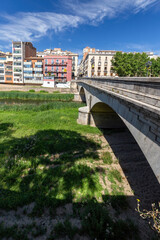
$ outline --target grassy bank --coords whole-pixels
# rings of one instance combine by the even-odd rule
[[[0,99],[14,99],[31,100],[44,100],[61,101],[72,101],[74,96],[73,94],[68,94],[52,93],[54,94],[46,93],[39,93],[23,92],[13,91],[9,92],[5,92],[1,91],[0,94]]]
[[[101,134],[100,130],[87,126],[78,125],[76,122],[78,113],[78,109],[82,104],[69,102],[65,103],[55,103],[33,106],[28,109],[27,105],[1,107],[0,112],[0,209],[4,209],[0,217],[0,238],[25,239],[36,239],[42,236],[48,240],[63,238],[67,236],[71,239],[83,237],[87,239],[95,239],[100,240],[105,239],[116,240],[139,239],[137,228],[131,220],[120,219],[119,214],[127,209],[127,201],[124,192],[122,177],[119,171],[114,169],[117,163],[113,157],[108,151],[108,145],[100,152],[102,147]],[[111,217],[109,210],[111,206],[115,217]]]

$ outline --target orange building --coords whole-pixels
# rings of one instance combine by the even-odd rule
[[[5,75],[5,83],[13,83],[13,73],[12,68],[13,62],[11,61],[7,61],[9,62],[5,62],[4,66],[5,70],[4,69]]]

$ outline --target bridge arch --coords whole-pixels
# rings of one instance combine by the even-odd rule
[[[85,89],[83,87],[79,87],[78,91],[79,89],[79,92],[80,100],[85,103],[86,103],[86,96]]]
[[[84,83],[80,83],[79,87],[80,86],[84,88],[84,94],[85,92],[87,106],[79,109],[79,113],[78,122],[85,125],[89,124],[92,126],[97,126],[103,128],[111,128],[122,127],[126,126],[129,130],[141,149],[147,159],[155,174],[160,183],[160,153],[159,148],[160,150],[160,144],[157,138],[154,133],[154,125],[151,120],[149,111],[129,102],[128,101],[118,97],[111,93],[106,93],[105,91],[97,89],[96,87],[88,85]],[[102,107],[102,110],[99,109]],[[147,121],[146,116],[148,119]]]
[[[119,116],[110,106],[105,103],[101,102],[98,102],[93,105],[95,106],[91,106],[90,113],[91,114],[90,119],[90,124],[91,126],[95,126],[101,128],[124,128],[125,126],[125,125]]]

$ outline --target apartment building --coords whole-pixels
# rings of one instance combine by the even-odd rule
[[[30,57],[36,57],[36,48],[34,48],[31,42],[14,41],[12,42],[12,46],[13,64],[13,83],[25,84],[24,83],[23,65],[23,63],[25,58]]]
[[[5,68],[4,68],[6,60],[6,55],[0,55],[0,83],[4,83],[5,81]]]
[[[72,57],[67,56],[53,55],[47,55],[49,56],[44,56],[43,70],[44,78],[44,82],[47,81],[49,85],[50,84],[52,84],[48,82],[50,82],[54,81],[56,83],[66,83],[71,81],[72,75]]]
[[[5,83],[9,83],[12,84],[13,82],[13,61],[6,61],[4,65],[5,77]]]
[[[67,56],[72,58],[72,79],[75,79],[77,77],[78,73],[78,55],[77,53],[73,53],[70,51],[64,51],[60,48],[55,48],[53,49],[47,49],[42,52],[37,52],[37,56],[41,57],[48,56]]]
[[[43,84],[43,64],[44,58],[38,57],[28,57],[27,59],[26,57],[23,63],[23,67],[24,81],[25,84]]]
[[[3,83],[13,83],[13,79],[12,66],[13,61],[12,54],[8,52],[6,53],[0,53],[0,82]]]
[[[114,74],[111,69],[112,64],[111,60],[112,60],[117,51],[107,50],[96,50],[93,48],[86,47],[83,51],[83,58],[80,64],[78,74],[79,72],[79,76],[95,77],[100,76],[98,77],[109,76],[113,76]]]

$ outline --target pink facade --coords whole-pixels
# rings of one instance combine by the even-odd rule
[[[65,83],[66,82],[71,81],[72,73],[72,57],[66,56],[52,55],[54,56],[50,55],[48,56],[44,56],[43,71],[44,77],[44,81],[48,79],[49,78],[53,78],[55,82],[61,82]]]

